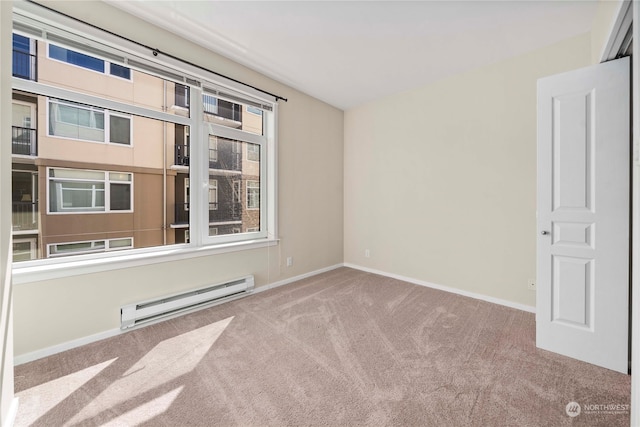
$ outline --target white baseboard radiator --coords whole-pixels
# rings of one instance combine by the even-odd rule
[[[225,302],[245,296],[251,293],[254,287],[254,277],[250,275],[224,283],[206,286],[202,288],[171,295],[155,299],[127,305],[121,308],[121,329],[126,329],[140,325],[157,321]]]

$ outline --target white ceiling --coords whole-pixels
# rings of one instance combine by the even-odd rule
[[[124,1],[104,0],[115,6],[310,95],[345,110],[384,96],[417,87],[454,74],[539,48],[590,30],[597,5],[595,1],[523,1],[318,1],[148,1],[134,0]]]

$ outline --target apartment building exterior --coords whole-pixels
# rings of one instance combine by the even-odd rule
[[[189,242],[189,213],[190,129],[186,126],[14,89],[13,97],[12,150],[12,189],[14,261],[19,261],[176,244]],[[190,115],[188,87],[114,63],[83,50],[14,34],[13,76],[84,94],[179,115]],[[259,230],[259,154],[251,144],[209,136],[209,235],[244,233]],[[205,120],[254,133],[262,133],[262,115],[260,110],[213,97],[205,105]]]

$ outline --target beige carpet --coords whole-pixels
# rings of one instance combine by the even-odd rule
[[[342,267],[318,276],[16,367],[16,390],[21,402],[16,425],[59,426],[132,425],[155,426],[356,426],[552,426],[575,425],[629,426],[630,377],[534,348],[535,322],[532,314]],[[568,417],[565,406],[575,400],[582,410],[577,417]]]

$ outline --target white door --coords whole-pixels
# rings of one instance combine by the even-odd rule
[[[538,347],[624,373],[628,371],[628,318],[630,234],[629,230],[630,136],[630,62],[629,57],[538,80],[537,283],[536,343]]]

